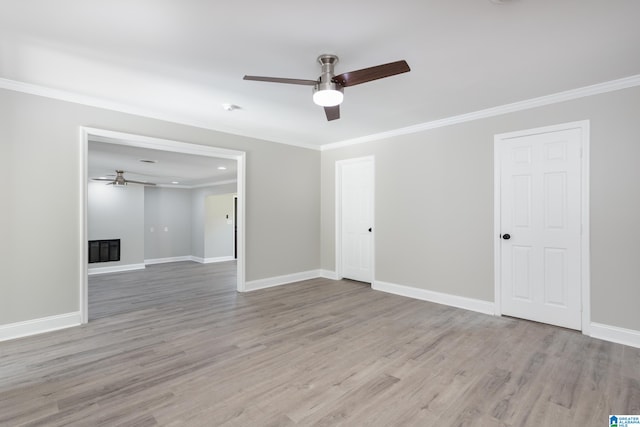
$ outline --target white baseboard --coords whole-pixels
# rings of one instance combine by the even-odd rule
[[[191,255],[186,256],[168,257],[164,258],[148,259],[145,260],[145,265],[149,265],[156,264],[176,262],[189,261],[197,262],[203,264],[231,261],[236,259],[232,256],[216,257],[206,258],[198,257]]]
[[[332,280],[339,280],[337,273],[334,271],[326,270],[322,269],[321,271],[320,269],[320,277]]]
[[[188,255],[187,256],[167,257],[163,258],[149,259],[145,259],[144,262],[145,265],[149,265],[167,263],[176,262],[189,261],[193,261],[192,256]]]
[[[279,276],[268,278],[249,281],[245,282],[245,291],[250,291],[272,287],[278,286],[299,281],[307,280],[321,277],[320,270],[311,270],[302,272]]]
[[[591,337],[617,343],[633,347],[640,348],[640,331],[628,329],[606,325],[592,322],[590,325],[590,329],[589,334]]]
[[[145,264],[126,264],[128,265],[123,265],[102,267],[98,267],[88,268],[88,275],[111,273],[129,271],[145,269]]]
[[[235,259],[233,256],[229,256],[217,257],[205,258],[192,256],[189,258],[193,261],[204,264],[221,262],[232,261]]]
[[[70,327],[81,325],[81,312],[73,312],[64,314],[13,323],[4,325],[0,325],[0,341],[4,341],[57,330]]]
[[[380,281],[375,281],[372,285],[372,289],[385,292],[408,297],[455,307],[492,315],[495,315],[494,303],[492,302],[474,299],[417,288]]]

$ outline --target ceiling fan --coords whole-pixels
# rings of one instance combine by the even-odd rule
[[[334,67],[338,60],[337,56],[329,54],[323,54],[318,57],[323,72],[317,80],[312,80],[254,76],[245,75],[243,79],[248,80],[303,85],[313,86],[313,102],[323,107],[328,121],[340,119],[340,104],[343,100],[343,88],[411,71],[407,62],[403,60],[344,73],[336,76],[334,72]]]
[[[109,181],[106,185],[124,186],[130,183],[153,186],[157,185],[154,183],[124,179],[124,170],[115,170],[116,174],[115,178],[92,178],[92,180],[97,181]]]

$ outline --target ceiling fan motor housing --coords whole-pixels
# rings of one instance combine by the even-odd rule
[[[338,56],[326,54],[318,56],[318,60],[322,67],[322,74],[313,89],[313,97],[316,104],[328,107],[339,105],[342,102],[343,98],[344,89],[342,85],[333,81],[334,75],[334,67],[338,60]]]
[[[113,182],[113,185],[119,186],[123,186],[128,184],[123,175],[124,173],[124,171],[123,170],[116,170],[116,177]]]

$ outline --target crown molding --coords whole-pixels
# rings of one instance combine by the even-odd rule
[[[317,146],[310,144],[285,142],[259,138],[266,141],[319,151],[324,151],[396,137],[481,119],[492,117],[595,95],[640,86],[640,74],[632,76],[565,91],[530,99],[427,122],[383,132]],[[169,122],[257,139],[257,137],[244,133],[237,129],[225,128],[223,126],[213,127],[209,124],[147,109],[136,107],[99,98],[33,84],[8,79],[0,78],[0,88],[70,102]]]
[[[388,131],[327,144],[321,146],[321,151],[331,150],[353,145],[361,144],[424,131],[476,120],[482,119],[567,101],[633,87],[640,86],[640,74],[632,76],[548,95],[464,114],[445,118],[410,126]]]
[[[227,180],[215,182],[200,184],[191,186],[192,189],[205,188],[203,187],[217,186],[229,184],[237,183],[237,179],[229,179],[231,180]]]
[[[258,137],[245,133],[238,129],[230,128],[220,125],[212,126],[211,124],[196,120],[187,119],[174,115],[139,107],[137,107],[101,98],[24,82],[4,78],[0,78],[0,89],[4,89],[88,106],[164,121],[184,125],[255,139],[319,151],[321,146],[311,144],[297,143],[273,140]]]
[[[231,180],[226,180],[215,182],[206,183],[194,185],[166,184],[158,184],[154,187],[159,188],[182,189],[196,189],[209,187],[218,186],[237,183],[237,179],[229,179]]]

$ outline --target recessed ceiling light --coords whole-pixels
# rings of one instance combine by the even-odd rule
[[[146,163],[154,164],[158,162],[156,160],[144,159],[140,159],[139,162]]]
[[[229,103],[224,103],[223,105],[222,103],[222,108],[227,111],[233,111],[239,109],[241,109],[241,107],[237,105]]]
[[[228,169],[224,166],[220,166],[216,169],[221,170],[225,170]]]
[[[179,182],[177,181],[173,181],[170,183],[175,184],[179,184]]]

